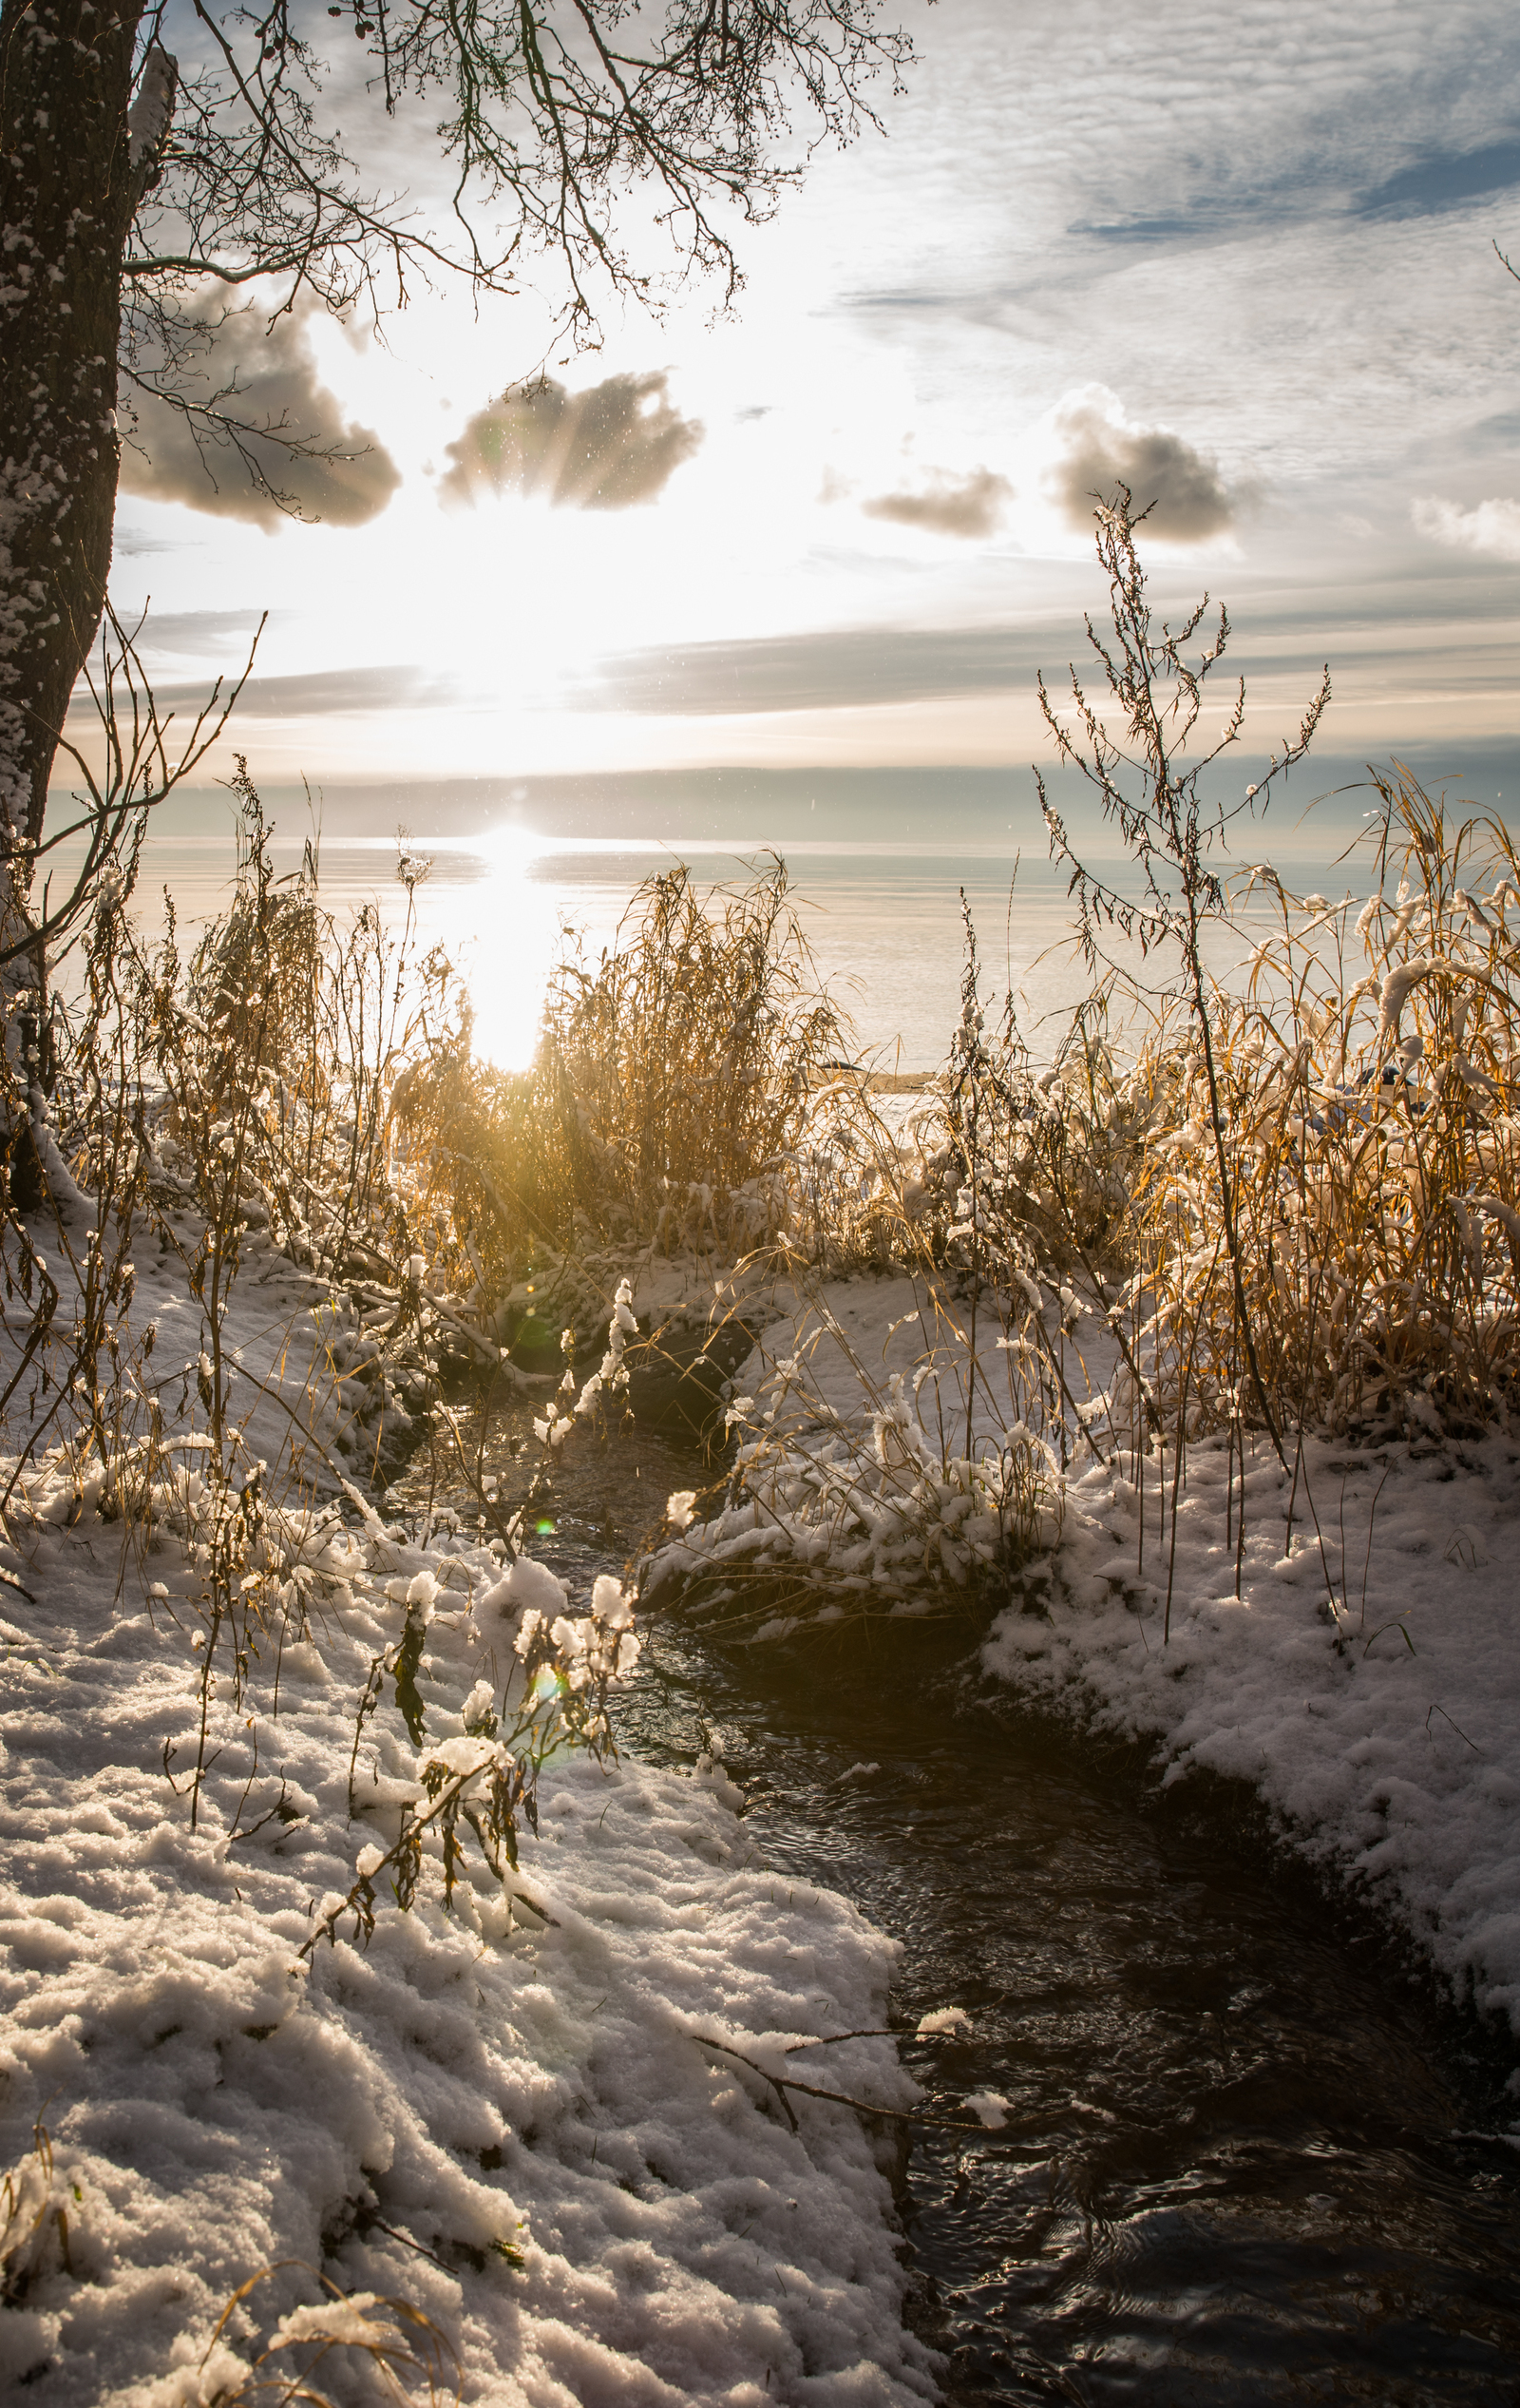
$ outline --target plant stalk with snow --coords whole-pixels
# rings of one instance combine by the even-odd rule
[[[1236,1202],[1237,1171],[1230,1158],[1210,1024],[1210,987],[1203,958],[1203,930],[1227,909],[1225,888],[1207,854],[1225,846],[1230,826],[1266,804],[1271,785],[1305,755],[1330,697],[1329,669],[1296,733],[1273,757],[1265,776],[1236,802],[1206,802],[1198,781],[1240,739],[1244,715],[1244,681],[1241,679],[1220,734],[1188,763],[1184,756],[1204,715],[1206,683],[1226,650],[1230,623],[1221,606],[1216,635],[1193,662],[1186,654],[1210,604],[1206,594],[1176,630],[1154,621],[1135,537],[1146,512],[1134,513],[1130,489],[1122,485],[1097,507],[1097,557],[1109,579],[1112,638],[1101,637],[1088,617],[1088,638],[1125,720],[1125,740],[1116,739],[1071,669],[1074,714],[1057,711],[1040,677],[1040,708],[1059,758],[1097,792],[1105,821],[1116,825],[1145,887],[1138,901],[1084,866],[1036,769],[1036,776],[1054,857],[1069,865],[1084,956],[1095,969],[1104,959],[1099,929],[1116,926],[1147,954],[1161,945],[1177,951],[1206,1072],[1209,1119],[1238,1331],[1259,1411],[1280,1459],[1286,1462],[1279,1423],[1260,1369],[1245,1293]]]

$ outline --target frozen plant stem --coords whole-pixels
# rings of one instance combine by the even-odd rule
[[[1188,767],[1182,761],[1203,714],[1205,683],[1226,650],[1230,625],[1222,606],[1214,639],[1192,662],[1185,656],[1209,606],[1206,594],[1177,632],[1153,622],[1135,535],[1147,513],[1133,511],[1131,492],[1121,482],[1111,498],[1096,497],[1096,555],[1109,579],[1112,638],[1100,638],[1089,617],[1088,637],[1125,720],[1125,741],[1113,738],[1072,667],[1070,683],[1081,736],[1073,737],[1039,677],[1041,710],[1060,762],[1077,772],[1099,794],[1105,820],[1117,825],[1145,889],[1138,900],[1088,870],[1074,850],[1037,767],[1036,776],[1054,857],[1069,865],[1083,953],[1091,967],[1120,973],[1101,951],[1100,930],[1117,927],[1126,938],[1138,938],[1143,955],[1165,944],[1180,954],[1188,1003],[1203,1061],[1225,1245],[1228,1256],[1236,1328],[1263,1424],[1285,1469],[1287,1457],[1259,1363],[1244,1287],[1236,1188],[1228,1153],[1202,946],[1202,929],[1228,912],[1224,882],[1204,857],[1213,846],[1224,851],[1231,824],[1265,802],[1271,783],[1305,754],[1329,698],[1329,670],[1294,737],[1273,760],[1265,777],[1238,802],[1205,804],[1199,778],[1240,736],[1244,716],[1244,683],[1241,680],[1221,735]]]
[[[1169,1645],[1169,1628],[1174,1584],[1179,1499],[1185,1458],[1187,1406],[1199,1331],[1204,1325],[1204,1314],[1218,1263],[1218,1247],[1210,1266],[1205,1291],[1204,1307],[1195,1317],[1179,1391],[1177,1424],[1171,1497],[1171,1524],[1164,1625],[1164,1646]]]

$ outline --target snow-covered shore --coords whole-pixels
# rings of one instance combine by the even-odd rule
[[[311,1625],[256,1669],[244,1706],[221,1683],[194,1832],[184,1775],[196,1753],[203,1571],[187,1523],[104,1520],[99,1480],[75,1485],[61,1461],[29,1479],[0,1609],[10,1691],[0,1771],[6,1884],[0,1895],[0,2141],[11,2178],[0,2378],[46,2377],[48,2398],[135,2408],[202,2408],[313,2360],[339,2397],[366,2343],[460,2367],[465,2398],[542,2408],[614,2402],[885,2408],[936,2398],[936,2360],[904,2328],[888,2175],[852,2109],[799,2094],[793,2131],[773,2090],[712,2041],[781,2074],[788,2046],[885,2022],[892,1946],[840,1898],[778,1882],[754,1856],[721,1766],[683,1774],[560,1753],[542,1769],[540,1826],[500,1884],[471,1844],[448,1913],[433,1847],[408,1913],[376,1880],[377,1928],[309,1944],[417,1787],[427,1749],[464,1745],[468,1699],[505,1677],[532,1579],[505,1583],[500,1552],[446,1530],[426,1545],[342,1492],[381,1438],[382,1392],[342,1304],[278,1257],[255,1250],[222,1333],[250,1404],[239,1444],[282,1524]],[[1084,1450],[1041,1512],[1046,1546],[983,1646],[985,1673],[1075,1726],[1138,1741],[1167,1783],[1204,1768],[1251,1785],[1291,1844],[1354,1882],[1453,1984],[1520,2029],[1520,1602],[1510,1567],[1520,1462],[1497,1437],[1482,1446],[1305,1447],[1296,1484],[1263,1448],[1249,1467],[1240,1576],[1224,1536],[1224,1456],[1199,1442],[1163,1543],[1154,1464],[1142,1501],[1127,1459]],[[739,1379],[747,1421],[806,1450],[920,1409],[956,1446],[998,1428],[999,1402],[981,1380],[968,1398],[949,1320],[926,1326],[910,1281],[889,1276],[742,1301],[771,1327]],[[205,1433],[193,1429],[200,1319],[169,1261],[140,1277],[132,1325],[158,1331],[152,1365],[187,1497]],[[915,2094],[887,2039],[830,2047],[828,2088],[901,2110]],[[410,1599],[428,1614],[416,1686],[426,1737],[408,1730],[392,1662]],[[978,1503],[948,1483],[937,1563],[973,1570]],[[697,1307],[667,1265],[647,1279],[663,1310]],[[380,1703],[356,1735],[356,1708],[382,1655]],[[1081,1350],[1054,1337],[1074,1386]],[[694,1526],[669,1560],[701,1553]]]
[[[331,1945],[311,1937],[419,1787],[420,1753],[465,1738],[461,1710],[481,1678],[500,1690],[522,1615],[497,1552],[446,1534],[426,1547],[369,1515],[313,1502],[320,1459],[341,1468],[362,1450],[337,1446],[350,1349],[331,1301],[272,1254],[244,1268],[223,1337],[240,1349],[254,1412],[241,1443],[283,1510],[310,1628],[257,1665],[241,1706],[220,1677],[194,1832],[186,1774],[196,1756],[204,1574],[193,1532],[102,1519],[99,1481],[76,1487],[65,1463],[30,1476],[1,1604],[10,1696],[0,1768],[0,2157],[10,2170],[0,2382],[43,2381],[49,2401],[155,2408],[239,2398],[255,2379],[292,2378],[327,2346],[314,2380],[347,2398],[372,2343],[428,2361],[468,2399],[531,2408],[902,2404],[935,2397],[934,2360],[904,2329],[888,2174],[851,2109],[799,2096],[794,2131],[767,2081],[702,2042],[720,2041],[779,2073],[788,2043],[884,2023],[893,1948],[841,1898],[779,1882],[755,1857],[720,1767],[683,1774],[560,1752],[542,1771],[538,1834],[522,1829],[520,1868],[499,1884],[471,1842],[448,1914],[433,1841],[408,1913],[376,1881],[376,1927],[367,1946],[345,1916]],[[158,1326],[153,1366],[193,1420],[199,1314],[162,1264],[139,1279],[134,1328]],[[427,1733],[420,1752],[389,1676],[356,1741],[355,1712],[376,1657],[395,1645],[410,1598],[429,1615],[417,1680]],[[915,2094],[890,2040],[864,2038],[828,2051],[832,2087],[901,2110]]]
[[[1225,1447],[1193,1446],[1175,1531],[1158,1547],[1156,1471],[1149,1479],[1150,1552],[1138,1569],[1140,1496],[1124,1474],[1094,1467],[1071,1479],[1063,1537],[1045,1582],[999,1616],[982,1654],[988,1673],[1090,1728],[1152,1744],[1152,1763],[1168,1785],[1201,1768],[1251,1785],[1295,1848],[1356,1886],[1395,1929],[1402,1929],[1457,1994],[1520,2029],[1520,1477],[1513,1443],[1496,1437],[1480,1446],[1355,1448],[1307,1442],[1300,1468],[1290,1554],[1285,1551],[1292,1479],[1263,1445],[1249,1470],[1240,1597],[1235,1595],[1235,1549],[1225,1542]],[[1168,1575],[1172,1590],[1169,1642],[1163,1639]]]
[[[1146,1469],[1144,1508],[1131,1460],[1094,1415],[1094,1445],[1073,1435],[1070,1470],[1048,1488],[1042,1547],[981,1650],[985,1674],[1074,1725],[1142,1744],[1164,1784],[1204,1769],[1250,1785],[1291,1845],[1358,1889],[1460,1995],[1520,2027],[1520,1447],[1497,1434],[1479,1445],[1426,1440],[1367,1447],[1306,1441],[1294,1481],[1262,1441],[1249,1460],[1238,1597],[1235,1529],[1226,1544],[1225,1443],[1192,1442],[1173,1533],[1168,1455],[1164,1527],[1157,1462]],[[739,1375],[749,1431],[785,1430],[787,1445],[868,1463],[885,1430],[894,1370],[906,1386],[928,1355],[913,1282],[897,1277],[827,1282],[808,1301],[792,1296]],[[964,1450],[966,1375],[942,1322],[919,1415],[948,1422],[962,1451],[999,1438],[999,1400],[980,1379],[972,1401],[973,1447]],[[675,1540],[662,1559],[670,1574],[738,1560],[762,1542],[783,1554],[778,1516],[739,1506]],[[1112,1357],[1052,1334],[1078,1405],[1102,1391]],[[895,1599],[878,1589],[876,1610],[913,1614],[937,1601],[926,1593]],[[794,1600],[765,1634],[785,1637],[811,1616]],[[973,1526],[950,1500],[951,1538]],[[824,1619],[838,1619],[838,1597],[818,1597]],[[784,1538],[799,1561],[811,1538]],[[873,1507],[857,1494],[864,1529]]]

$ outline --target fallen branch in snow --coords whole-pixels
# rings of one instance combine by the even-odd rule
[[[821,2035],[789,2042],[785,2052],[788,2055],[864,2037],[888,2037],[902,2043],[935,2044],[954,2040],[966,2045],[964,2031],[953,2028],[928,2031],[884,2027],[868,2027],[838,2034]]]
[[[885,2106],[773,2074],[751,2057],[728,2044],[702,2034],[690,2034],[695,2044],[722,2054],[745,2066],[775,2091],[793,2132],[800,2133],[799,2124],[786,2093],[789,2092],[846,2107],[863,2115],[928,2127],[974,2133],[1000,2128],[1002,2116],[991,2123],[984,2117],[969,2121]],[[863,2034],[834,2035],[840,2038],[859,2036],[910,2036],[894,2035],[867,2035]]]

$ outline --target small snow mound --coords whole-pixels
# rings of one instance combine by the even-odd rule
[[[358,2291],[344,2297],[300,2306],[282,2318],[270,2342],[271,2351],[318,2340],[364,2347],[388,2334],[365,2311],[380,2304],[374,2292]]]
[[[536,1610],[546,1620],[561,1615],[568,1600],[568,1589],[547,1567],[524,1556],[518,1558],[503,1577],[487,1590],[482,1599],[482,1608],[511,1615],[526,1609]]]
[[[972,2020],[967,2011],[960,2007],[951,2006],[927,2013],[921,2018],[917,2028],[917,2036],[922,2038],[958,2031],[969,2032],[972,2027]]]
[[[187,2336],[175,2344],[174,2355],[182,2360],[166,2374],[133,2388],[131,2408],[215,2408],[218,2401],[247,2397],[247,2387],[254,2379],[254,2371],[245,2359],[220,2341],[213,2344],[208,2352],[200,2353]]]
[[[967,2100],[967,2105],[986,2129],[994,2131],[1002,2129],[1007,2123],[1010,2104],[1004,2096],[989,2090],[970,2095]]]

